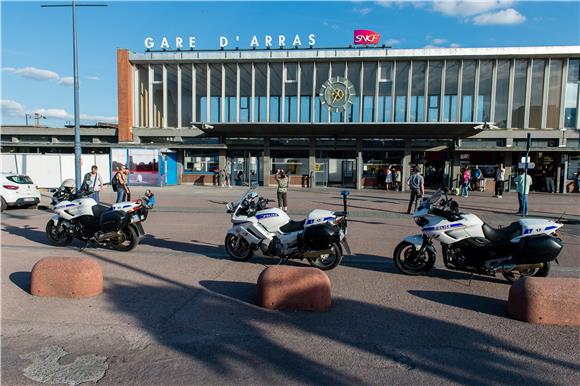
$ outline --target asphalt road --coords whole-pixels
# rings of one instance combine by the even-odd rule
[[[223,247],[223,238],[230,221],[223,204],[238,197],[243,190],[183,186],[157,189],[158,208],[152,211],[144,227],[149,234],[133,252],[125,253],[93,248],[80,250],[81,243],[65,249],[48,246],[43,229],[51,214],[43,210],[23,209],[10,210],[2,214],[1,250],[2,254],[2,383],[12,385],[39,384],[34,380],[76,383],[93,379],[104,385],[147,384],[445,384],[580,384],[580,328],[532,325],[510,319],[505,312],[509,285],[501,278],[474,276],[446,270],[440,261],[428,276],[410,277],[397,273],[391,259],[394,246],[406,235],[419,232],[411,218],[403,213],[408,195],[375,191],[352,192],[350,204],[349,241],[355,255],[345,258],[341,266],[328,273],[332,283],[333,303],[331,310],[324,313],[267,311],[255,305],[256,279],[264,267],[280,263],[276,259],[256,258],[244,263],[229,260]],[[43,256],[90,256],[102,264],[105,280],[105,293],[95,298],[79,300],[39,298],[29,295],[30,269]],[[551,276],[579,277],[580,269],[580,208],[578,196],[532,195],[529,202],[533,215],[556,218],[565,210],[567,222],[562,231],[565,248]],[[494,225],[514,222],[516,196],[508,194],[500,201],[483,192],[459,203]],[[341,206],[337,189],[289,192],[291,214],[296,220],[313,208],[336,209]],[[50,378],[47,374],[51,368],[59,371],[61,378]],[[263,190],[264,195],[275,198],[275,190]],[[111,201],[111,192],[104,193],[104,201]]]

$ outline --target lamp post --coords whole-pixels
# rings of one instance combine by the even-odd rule
[[[78,70],[77,47],[76,16],[76,7],[80,6],[83,7],[105,7],[105,4],[76,4],[75,0],[72,0],[71,4],[49,4],[41,5],[42,8],[72,7],[72,22],[73,44],[73,59],[74,81],[74,124],[75,122],[74,137],[75,169],[75,180],[76,188],[80,190],[81,184],[81,147],[80,134],[79,93]]]

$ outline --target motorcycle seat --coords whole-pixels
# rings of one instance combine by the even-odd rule
[[[111,207],[100,204],[98,204],[91,207],[94,216],[98,219],[100,219],[102,214],[106,212],[111,210]]]
[[[504,228],[494,228],[486,223],[483,224],[482,228],[485,238],[491,242],[505,242],[510,240],[520,235],[521,233],[521,227],[519,222],[515,222]]]
[[[302,230],[304,227],[305,220],[299,221],[290,220],[290,222],[280,227],[280,230],[285,233],[290,233]]]

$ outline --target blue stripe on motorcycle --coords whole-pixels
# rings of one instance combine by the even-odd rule
[[[556,226],[551,226],[547,227],[544,229],[545,231],[553,229],[555,229],[558,227]]]

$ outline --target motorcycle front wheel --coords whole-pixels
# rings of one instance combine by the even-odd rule
[[[227,234],[225,238],[225,244],[226,250],[231,257],[235,260],[240,261],[246,261],[252,257],[253,253],[252,249],[249,244],[244,238],[240,237],[239,238],[232,234]]]
[[[547,277],[549,273],[550,269],[550,262],[545,262],[541,268],[533,268],[521,271],[502,272],[502,274],[507,281],[512,284],[520,278],[533,276],[536,277]]]
[[[397,245],[394,254],[394,260],[396,268],[401,272],[408,275],[422,275],[431,270],[435,262],[436,255],[432,249],[426,248],[424,250],[420,255],[416,252],[415,246],[408,242],[403,241]]]
[[[339,245],[335,243],[331,247],[331,253],[322,255],[322,256],[315,258],[308,258],[309,263],[314,267],[323,270],[330,270],[334,268],[339,265],[342,259],[342,253]]]
[[[139,237],[137,232],[133,226],[127,226],[119,233],[121,233],[119,237],[114,239],[111,239],[110,244],[111,248],[118,251],[129,251],[133,249],[138,245]]]
[[[63,247],[68,245],[72,242],[73,238],[68,232],[68,230],[63,226],[59,226],[55,225],[53,221],[50,219],[46,226],[46,235],[49,240],[53,245]]]

